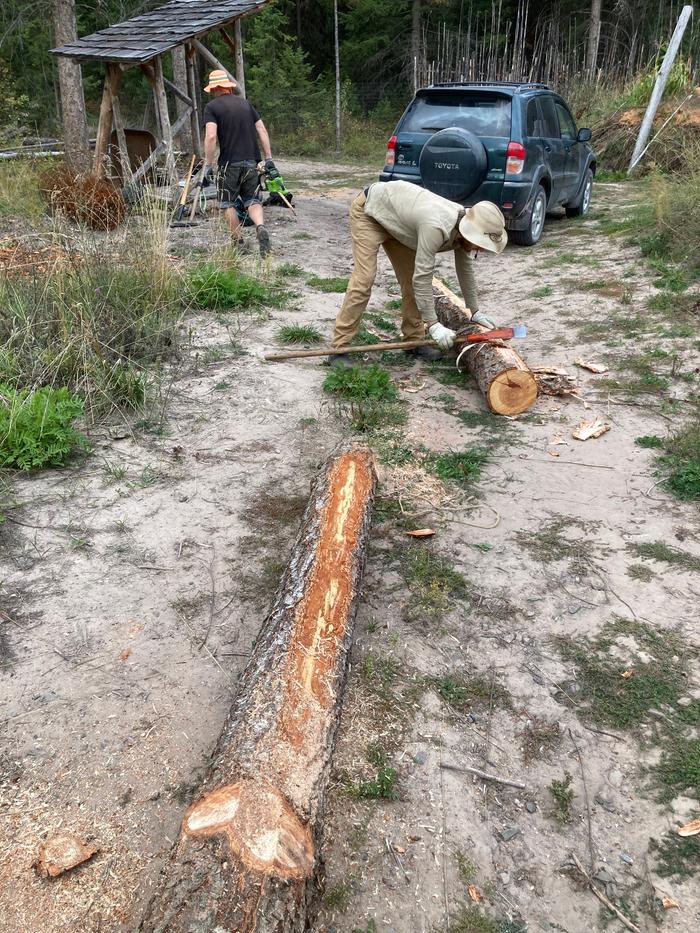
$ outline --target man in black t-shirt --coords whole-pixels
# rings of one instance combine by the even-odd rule
[[[217,70],[210,73],[205,91],[213,97],[204,110],[205,137],[204,149],[207,172],[215,168],[217,143],[219,148],[218,166],[219,208],[224,210],[235,244],[241,244],[242,228],[234,204],[238,196],[255,226],[261,255],[266,256],[271,250],[269,233],[264,225],[263,210],[259,194],[257,165],[263,154],[266,172],[275,171],[268,132],[257,111],[242,97],[234,95],[236,84],[224,70]]]

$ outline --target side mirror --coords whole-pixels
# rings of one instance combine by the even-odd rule
[[[592,137],[592,131],[588,128],[579,128],[577,136],[577,142],[589,142]]]

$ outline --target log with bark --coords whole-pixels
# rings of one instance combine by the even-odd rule
[[[537,398],[538,385],[534,375],[519,355],[501,340],[472,345],[461,356],[461,361],[473,375],[491,410],[498,414],[513,415],[526,411]],[[483,332],[487,329],[471,322],[470,315],[461,299],[435,277],[433,287],[436,313],[440,322],[458,333]]]
[[[356,445],[331,458],[315,484],[271,612],[265,620],[215,752],[212,768],[200,798],[185,812],[180,835],[164,871],[162,882],[139,927],[145,933],[183,933],[194,930],[250,933],[300,933],[307,928],[311,886],[317,864],[316,847],[353,630],[376,479],[371,451]]]

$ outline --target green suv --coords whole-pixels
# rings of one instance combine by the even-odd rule
[[[442,196],[468,206],[482,200],[492,201],[502,209],[511,241],[521,245],[534,245],[541,237],[546,213],[561,205],[569,216],[584,215],[589,209],[597,159],[588,144],[592,131],[578,128],[565,101],[543,84],[480,82],[466,84],[436,84],[419,90],[403,115],[387,146],[386,165],[379,177],[381,181],[402,180],[417,183]]]

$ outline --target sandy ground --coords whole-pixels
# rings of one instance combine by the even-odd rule
[[[488,445],[493,452],[480,480],[468,493],[444,488],[421,469],[380,463],[381,495],[413,514],[375,523],[328,803],[322,856],[327,887],[313,929],[319,933],[557,930],[572,933],[622,927],[566,869],[572,852],[602,875],[640,929],[689,933],[700,928],[700,900],[695,882],[656,876],[648,841],[699,814],[697,799],[681,796],[662,806],[650,791],[643,767],[658,759],[658,749],[626,731],[591,732],[580,715],[575,668],[558,654],[553,637],[593,635],[612,618],[645,619],[660,631],[681,629],[691,646],[698,644],[698,579],[684,569],[655,563],[648,581],[628,576],[635,542],[662,541],[700,556],[698,509],[677,503],[654,486],[653,453],[634,445],[637,435],[666,434],[671,417],[643,404],[622,404],[572,360],[611,358],[610,341],[580,343],[578,324],[642,309],[655,289],[637,250],[601,234],[598,220],[631,196],[625,186],[599,185],[593,215],[584,222],[549,221],[542,244],[477,262],[483,308],[502,324],[524,320],[530,329],[521,353],[530,364],[565,366],[580,382],[581,399],[541,397],[527,414],[509,422],[487,417],[484,401],[471,384],[445,386],[421,363],[392,370],[410,413],[401,443],[438,452]],[[327,371],[316,360],[263,363],[280,323],[313,323],[328,335],[342,296],[310,288],[305,276],[289,279],[294,298],[265,315],[198,315],[190,321],[193,347],[173,373],[162,429],[103,428],[92,433],[94,452],[81,466],[15,480],[16,497],[24,505],[2,529],[1,607],[0,926],[2,933],[79,933],[134,930],[189,802],[193,800],[294,535],[295,523],[318,465],[349,428],[320,386]],[[355,167],[288,162],[280,166],[296,196],[298,219],[278,210],[270,222],[277,263],[292,263],[321,278],[349,274],[347,210],[355,191],[374,176]],[[397,566],[406,521],[437,530],[429,547],[447,556],[469,582],[469,599],[450,600],[429,618],[417,613]],[[89,863],[49,883],[30,867],[41,839],[57,830],[74,832],[100,847]],[[374,775],[365,750],[378,745],[397,774],[398,800],[359,800],[347,787]],[[428,679],[480,675],[491,687],[483,703],[466,712],[443,701]],[[560,724],[559,742],[525,759],[522,731],[533,721]],[[173,231],[172,251],[180,256],[223,236],[217,221],[195,230]],[[555,821],[548,786],[567,772],[575,795],[570,823]],[[612,427],[606,435],[582,444],[570,438],[573,426],[597,413]],[[459,905],[477,900],[495,926],[458,926]],[[371,307],[380,312],[398,289],[384,261]],[[524,789],[482,781],[443,766],[475,767],[524,784]],[[536,549],[553,522],[572,548]],[[666,894],[680,905],[653,916],[643,907]],[[697,655],[691,648],[688,696],[699,696]],[[593,278],[610,280],[608,292],[580,287]],[[679,349],[685,368],[698,362]],[[454,283],[448,262],[442,277]]]

